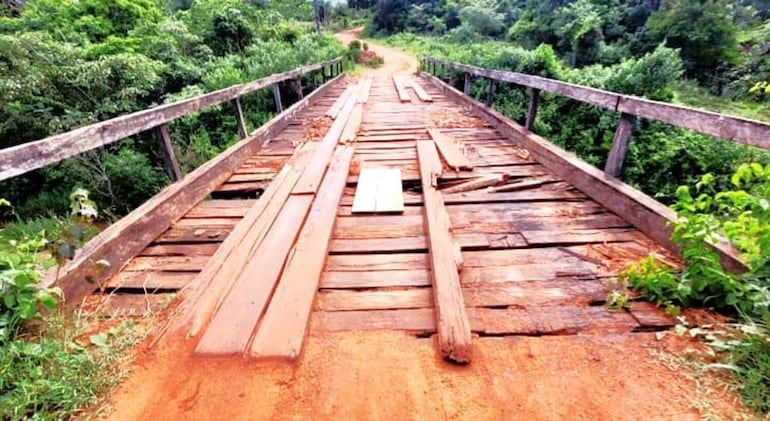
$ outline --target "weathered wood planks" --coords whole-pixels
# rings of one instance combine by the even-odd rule
[[[328,249],[332,229],[336,216],[336,209],[343,191],[354,148],[350,146],[342,146],[337,149],[329,169],[311,209],[306,222],[291,253],[275,293],[253,342],[250,353],[255,356],[265,356],[295,358],[300,354],[314,297],[319,284]]]
[[[398,95],[400,102],[410,102],[411,99],[405,87],[405,83],[401,77],[396,75],[392,76],[393,83]]]
[[[450,221],[440,194],[434,183],[436,177],[443,170],[434,143],[429,141],[418,141],[417,146],[423,190],[425,215],[425,225],[428,238],[429,251],[439,337],[440,351],[443,357],[452,362],[464,364],[470,362],[472,351],[470,326],[466,312],[460,285],[456,247],[450,231]]]
[[[428,132],[438,148],[450,168],[457,170],[472,170],[473,166],[465,156],[455,141],[448,136],[442,133],[437,129],[429,127]]]
[[[180,218],[208,195],[216,186],[220,185],[246,160],[260,150],[262,143],[288,126],[298,113],[308,107],[309,103],[322,95],[339,80],[340,76],[293,105],[254,133],[187,175],[182,181],[172,184],[123,218],[106,229],[83,247],[73,260],[60,269],[60,275],[57,284],[62,288],[66,301],[71,304],[77,304],[94,289],[94,284],[85,281],[87,276],[97,280],[106,279],[119,271],[121,267],[127,260],[136,255],[169,227],[172,223]],[[104,258],[111,263],[109,267],[95,272],[93,263]]]
[[[313,197],[309,195],[291,195],[286,201],[280,213],[257,250],[247,263],[236,282],[232,287],[206,329],[194,352],[200,355],[228,355],[244,352],[272,294],[290,250],[310,207]]]
[[[246,94],[284,80],[288,80],[313,70],[340,60],[336,59],[330,61],[300,68],[243,84],[236,85],[210,93],[126,115],[39,140],[0,150],[0,180],[7,179],[113,142],[118,141],[169,122],[192,112],[229,101]]]

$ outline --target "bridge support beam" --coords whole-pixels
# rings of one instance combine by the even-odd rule
[[[486,106],[491,107],[494,102],[495,86],[495,80],[493,79],[489,79],[488,92],[487,90]]]
[[[273,92],[276,110],[277,113],[281,113],[283,110],[283,106],[281,96],[280,88],[278,84],[276,83],[277,84],[273,84]]]
[[[242,139],[248,136],[248,133],[243,115],[242,108],[239,98],[232,99],[233,110],[235,114],[240,138]]]
[[[159,144],[164,162],[164,167],[170,179],[174,182],[181,180],[182,177],[180,168],[174,151],[172,142],[169,134],[167,125],[164,124],[155,128],[156,134]]]
[[[625,157],[627,153],[628,146],[636,117],[625,113],[621,113],[620,120],[614,136],[612,145],[604,171],[610,175],[616,177],[620,176]]]
[[[537,112],[537,108],[539,99],[539,89],[531,89],[530,94],[529,103],[525,123],[525,127],[532,132],[534,128],[534,124]]]
[[[465,73],[464,78],[464,94],[469,96],[471,92],[471,77],[469,73]]]

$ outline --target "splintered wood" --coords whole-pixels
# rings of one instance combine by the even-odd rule
[[[401,172],[399,169],[377,168],[372,168],[364,167],[360,172],[352,209],[352,213],[362,213],[379,212],[383,213],[404,212],[404,201],[402,187]]]
[[[457,171],[462,170],[472,170],[473,166],[469,161],[455,140],[437,130],[429,127],[428,131],[431,137],[449,166]]]
[[[434,183],[435,178],[443,170],[433,141],[417,141],[417,146],[424,200],[425,224],[428,235],[430,258],[440,349],[442,356],[449,361],[462,364],[470,362],[472,350],[470,325],[466,311],[460,284],[456,246],[450,231],[450,221],[440,194]]]

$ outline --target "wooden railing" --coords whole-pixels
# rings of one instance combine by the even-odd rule
[[[620,113],[619,121],[604,171],[616,177],[620,174],[632,133],[634,122],[637,117],[663,122],[684,128],[765,149],[770,149],[770,124],[752,120],[626,95],[531,75],[498,70],[487,69],[423,56],[421,62],[423,71],[427,71],[439,78],[454,82],[453,74],[448,75],[453,70],[464,74],[464,95],[470,95],[471,75],[489,79],[486,105],[491,106],[494,100],[495,80],[531,88],[528,108],[524,126],[532,132],[537,111],[540,90],[573,99]]]
[[[278,83],[289,80],[296,80],[299,94],[302,99],[301,76],[312,72],[314,84],[317,77],[316,71],[320,70],[324,82],[342,72],[342,58],[337,58],[332,60],[306,66],[246,83],[232,86],[217,91],[111,119],[40,140],[26,143],[0,150],[0,181],[58,162],[76,155],[126,138],[145,131],[154,129],[157,134],[166,169],[173,182],[181,179],[181,174],[168,131],[167,124],[178,118],[203,109],[230,101],[236,116],[240,138],[244,138],[248,136],[239,97],[272,85],[277,113],[284,111]]]

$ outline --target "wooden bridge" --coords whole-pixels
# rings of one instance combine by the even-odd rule
[[[472,359],[473,336],[540,335],[649,331],[671,327],[672,321],[651,305],[635,301],[628,311],[610,312],[603,306],[607,281],[631,263],[651,253],[674,266],[679,265],[667,223],[676,217],[670,209],[613,177],[620,170],[635,117],[653,119],[764,148],[770,147],[770,125],[531,76],[483,69],[425,58],[422,68],[450,80],[449,71],[465,73],[465,93],[428,72],[383,79],[345,77],[338,59],[118,118],[39,141],[0,151],[0,179],[11,177],[146,130],[156,130],[173,184],[90,241],[62,271],[58,281],[69,303],[77,305],[96,291],[95,280],[110,293],[110,308],[130,314],[180,291],[170,328],[193,338],[196,354],[294,358],[300,354],[307,332],[386,329],[407,331],[422,336],[438,335],[439,353],[448,360],[464,364]],[[531,132],[540,91],[554,93],[622,113],[605,173]],[[179,172],[165,125],[184,114],[231,101],[243,140],[183,178]],[[278,116],[254,132],[247,135],[238,97],[273,85]],[[495,83],[515,83],[532,89],[525,127],[492,110]],[[307,75],[320,86],[284,111],[279,84],[292,84],[303,94],[308,88]],[[471,76],[490,79],[487,106],[468,96]],[[742,264],[729,244],[714,245],[727,267],[741,271]]]

